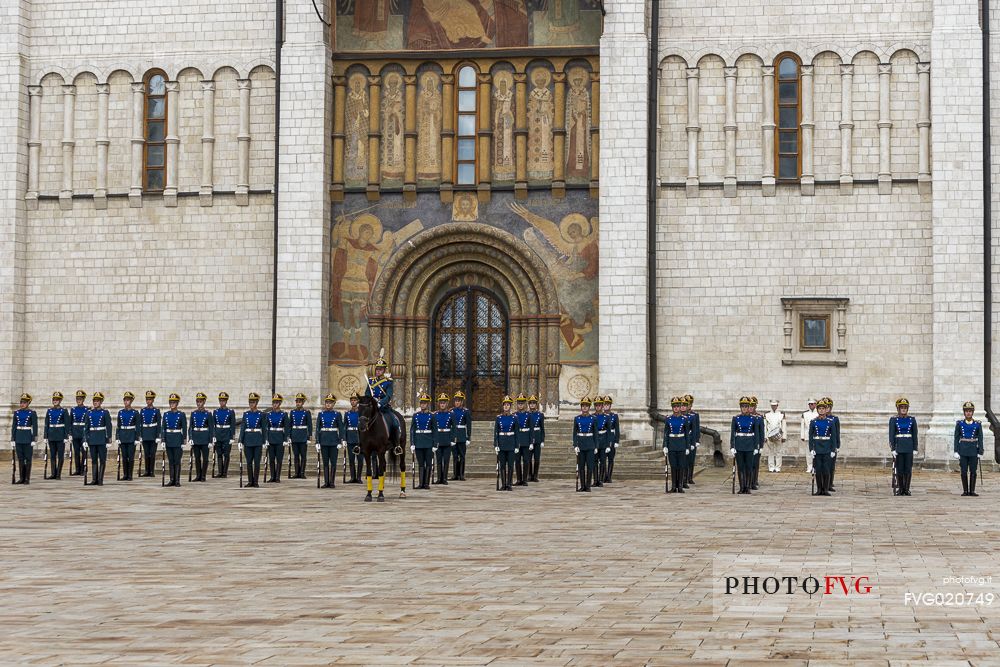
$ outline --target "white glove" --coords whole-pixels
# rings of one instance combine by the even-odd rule
[[[85,441],[83,444],[84,451],[89,451],[89,443]]]
[[[892,457],[895,459],[897,456],[897,452],[894,450],[892,450]]]
[[[118,448],[120,448],[122,444],[121,441],[116,439],[115,443]]]
[[[498,454],[500,453],[500,449],[499,447],[495,447],[495,453]]]
[[[836,456],[836,451],[832,451],[830,454],[831,458],[835,458]]]
[[[451,446],[456,446],[456,442],[454,440],[452,443],[451,441]]]
[[[291,443],[290,439],[286,439],[284,443],[285,446],[290,446],[291,444]]]
[[[953,452],[953,458],[957,460],[958,459],[960,459],[960,456],[958,452]]]
[[[736,455],[737,451],[735,448],[731,448],[730,453],[734,456]]]
[[[685,455],[689,455],[690,453],[690,448],[686,448],[685,451]]]
[[[606,447],[605,452],[606,454],[610,453],[611,449],[610,447]]]
[[[574,447],[574,452],[579,455],[580,451],[579,447]]]
[[[518,454],[519,452],[519,448],[515,448],[514,451],[515,454]]]
[[[316,443],[315,445],[315,449],[317,453],[319,453],[321,449],[321,447],[319,443]]]
[[[982,458],[983,460],[984,454],[978,454],[978,458],[981,460]]]
[[[11,451],[15,451],[16,447],[16,443],[13,441],[12,440],[10,444],[11,446]]]
[[[163,444],[163,439],[157,437],[156,442],[158,446],[162,446]]]
[[[413,445],[411,445],[410,448],[411,453],[415,453],[415,446]]]
[[[71,446],[71,438],[66,438],[64,441],[64,446],[68,447]]]
[[[617,442],[613,444],[614,448],[619,448],[619,442],[618,444]]]
[[[755,449],[754,448],[753,453],[755,456],[759,454],[760,450],[759,449]]]
[[[337,445],[337,450],[339,450],[343,449],[344,445],[342,443]]]
[[[534,444],[530,444],[528,449],[530,450],[528,451],[533,451],[534,449]]]
[[[238,442],[238,450],[242,453],[244,449],[244,445],[240,442]]]
[[[663,447],[662,451],[663,451],[664,456],[667,456],[668,452],[668,448],[667,447]],[[735,450],[733,450],[734,452],[735,454]]]
[[[433,446],[432,448],[432,452],[435,453],[437,452],[438,448],[437,446]],[[515,451],[516,453],[516,450]]]
[[[211,444],[214,445],[218,444],[217,442],[217,438],[213,437],[211,440]]]
[[[816,454],[815,450],[811,450],[810,453],[811,458],[815,458]]]
[[[188,442],[188,444],[189,448],[194,446],[193,439],[189,439]]]
[[[541,442],[539,446],[542,448],[544,447],[544,442]]]

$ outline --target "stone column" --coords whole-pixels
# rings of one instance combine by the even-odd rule
[[[478,118],[479,122],[478,133],[478,180],[477,191],[480,202],[488,202],[490,197],[492,174],[492,157],[491,153],[492,135],[492,122],[491,75],[487,73],[479,73],[477,77],[479,86],[478,95]]]
[[[452,199],[452,192],[454,180],[453,174],[455,123],[454,75],[445,74],[441,76],[442,86],[442,124],[441,147],[441,181],[440,196],[443,203],[450,203]]]
[[[601,390],[616,396],[616,409],[622,420],[623,438],[651,440],[653,433],[649,416],[650,384],[648,350],[656,342],[648,338],[648,284],[656,278],[647,274],[647,141],[648,82],[645,70],[649,41],[646,25],[645,3],[639,0],[615,0],[606,5],[608,10],[600,46],[601,97],[600,140],[604,162],[601,166],[599,248],[599,369]],[[557,98],[557,128],[563,128],[565,100]],[[546,375],[558,374],[558,364],[547,364]],[[564,160],[561,141],[556,151],[557,165]]]
[[[849,64],[840,65],[841,77],[841,119],[839,123],[841,143],[841,163],[840,186],[841,194],[853,194],[853,165],[852,161],[853,145],[853,65]]]
[[[891,63],[878,63],[879,83],[879,118],[878,122],[879,138],[879,162],[878,183],[879,193],[884,195],[891,194],[892,185],[891,168],[891,130],[892,124],[890,114],[890,85]]]
[[[213,202],[214,180],[214,145],[215,141],[214,126],[215,80],[204,80],[200,83],[202,87],[203,109],[202,156],[202,167],[201,184],[199,192],[200,205],[205,206],[211,206]]]
[[[249,162],[251,135],[250,130],[251,79],[241,79],[237,81],[240,99],[239,132],[237,136],[239,149],[238,156],[238,172],[235,201],[237,205],[244,206],[249,204]]]
[[[404,148],[405,160],[403,194],[406,201],[416,201],[416,172],[417,150],[416,85],[417,81],[416,75],[407,75],[403,77],[405,89],[405,109]]]
[[[982,419],[983,375],[983,286],[982,93],[982,55],[978,0],[933,0],[933,27],[931,33],[931,59],[937,74],[930,92],[933,173],[932,204],[932,328],[933,413],[924,446],[927,457],[942,458],[951,456],[953,428],[963,401],[973,401],[978,408],[976,417]],[[986,447],[990,458],[992,439],[988,433]]]
[[[801,139],[801,164],[800,187],[801,194],[807,196],[814,196],[815,188],[814,159],[814,100],[813,96],[814,82],[814,65],[801,65],[801,119],[800,123]]]
[[[328,42],[329,32],[317,16],[311,0],[285,0],[285,39],[281,59],[278,212],[279,220],[277,289],[277,328],[275,332],[277,353],[276,390],[290,393],[301,391],[314,400],[328,391],[330,248],[331,209],[329,193],[332,159],[332,56]],[[371,116],[378,118],[377,106],[373,106]],[[329,3],[320,3],[321,11]]]
[[[515,147],[515,179],[514,192],[517,199],[527,199],[527,140],[528,136],[526,107],[527,101],[527,75],[523,72],[514,73],[515,91],[515,125],[514,129]]]
[[[180,108],[178,104],[179,94],[179,83],[175,81],[169,81],[165,83],[166,94],[167,114],[166,133],[165,137],[166,151],[165,185],[163,193],[164,206],[177,206],[179,147],[180,142],[178,128],[178,120],[180,113]]]
[[[599,82],[600,76],[598,72],[591,72],[590,76],[591,82],[591,133],[590,196],[595,198],[599,196],[600,134],[600,87]]]
[[[29,123],[30,127],[28,143],[28,175],[26,197],[26,205],[28,210],[37,210],[40,167],[40,149],[41,145],[40,132],[41,118],[40,107],[42,91],[42,86],[28,86],[29,102]]]
[[[132,124],[131,155],[131,180],[129,194],[129,207],[142,207],[143,180],[144,126],[144,103],[145,85],[143,81],[131,83],[132,97]]]
[[[774,143],[775,139],[774,94],[774,66],[762,66],[762,162],[763,167],[762,184],[762,195],[767,196],[774,196],[776,192]]]
[[[337,202],[343,201],[344,195],[344,155],[345,149],[346,77],[336,75],[333,79],[334,94],[333,117],[333,171],[331,189],[331,200]]]
[[[63,93],[63,128],[62,149],[62,184],[59,196],[59,205],[62,210],[68,210],[72,208],[73,179],[73,165],[75,142],[74,138],[76,85],[63,85],[62,89]]]
[[[380,95],[381,77],[372,75],[368,78],[369,88],[369,151],[368,155],[369,165],[368,171],[367,200],[376,202],[380,196],[380,188],[381,176],[380,171],[381,153],[380,149],[381,141],[381,110]]]
[[[918,167],[918,191],[923,194],[928,194],[931,190],[930,154],[931,126],[930,103],[931,99],[930,82],[930,63],[917,63],[919,90],[919,107],[917,124],[919,136]]]
[[[725,167],[723,188],[725,197],[735,197],[737,192],[736,143],[736,135],[738,127],[736,119],[736,92],[738,67],[724,67],[725,87],[725,120],[724,124],[725,146]]]
[[[107,192],[108,154],[110,142],[108,134],[108,120],[110,89],[110,84],[97,84],[97,122],[96,143],[97,161],[94,203],[96,209],[102,210],[107,208]]]
[[[553,74],[554,88],[553,157],[553,171],[552,194],[559,199],[565,195],[565,139],[566,135],[565,120],[566,105],[565,98],[565,73],[559,72]]]
[[[699,187],[698,160],[700,126],[699,115],[699,71],[698,67],[686,68],[687,96],[687,123],[686,128],[688,161],[686,185],[686,192],[689,197],[697,196]]]

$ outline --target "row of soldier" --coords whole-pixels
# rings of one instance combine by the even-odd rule
[[[590,492],[592,486],[601,487],[612,482],[612,477],[617,450],[620,444],[620,425],[618,415],[611,410],[612,400],[611,396],[599,396],[593,400],[589,397],[583,397],[580,402],[580,414],[574,418],[572,442],[576,457],[577,477],[576,491],[581,492]]]

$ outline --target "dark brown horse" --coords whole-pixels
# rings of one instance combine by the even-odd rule
[[[378,502],[384,502],[384,482],[388,458],[392,463],[394,472],[400,472],[400,498],[406,498],[405,454],[406,442],[405,421],[399,412],[393,411],[399,423],[399,443],[391,443],[387,423],[378,408],[377,401],[370,396],[364,396],[359,399],[358,407],[359,419],[359,452],[364,458],[366,469],[367,494],[364,502],[372,502],[373,470],[378,480]]]

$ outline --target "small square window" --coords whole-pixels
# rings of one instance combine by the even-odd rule
[[[829,316],[803,315],[801,319],[801,331],[800,348],[803,350],[828,350],[830,346],[830,320]]]
[[[458,178],[457,183],[461,185],[466,185],[475,184],[475,164],[458,164]]]

